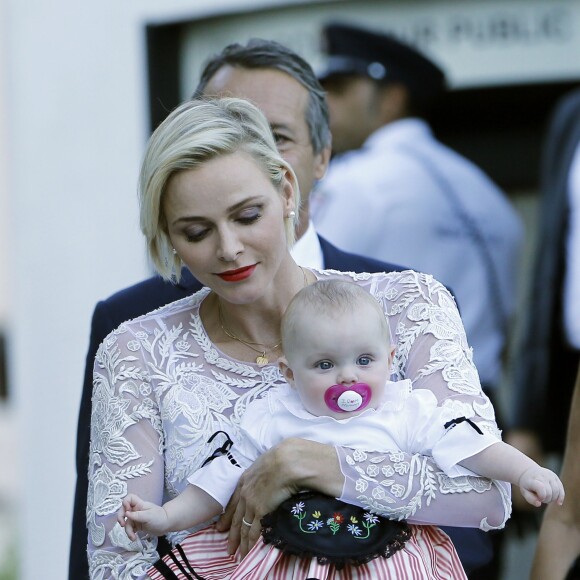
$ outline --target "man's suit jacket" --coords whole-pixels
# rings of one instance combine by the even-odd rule
[[[77,473],[69,566],[69,580],[88,580],[86,513],[88,486],[88,471],[93,365],[98,347],[107,335],[122,323],[192,294],[201,288],[201,284],[184,267],[179,284],[166,283],[159,277],[153,277],[121,291],[98,303],[92,317],[90,340],[87,356],[77,431],[76,465]],[[345,252],[319,237],[325,268],[343,271],[364,272],[380,272],[401,271],[406,268]],[[484,564],[491,556],[491,550],[486,536],[478,530],[445,528],[455,544],[466,569]]]
[[[562,298],[565,270],[567,225],[570,211],[567,186],[570,168],[577,147],[580,142],[580,89],[576,89],[557,103],[549,123],[544,145],[540,181],[542,196],[539,209],[538,238],[524,328],[514,363],[514,415],[513,428],[530,430],[539,435],[545,451],[563,452],[571,397],[580,358],[580,353],[566,344],[563,326],[563,309]]]

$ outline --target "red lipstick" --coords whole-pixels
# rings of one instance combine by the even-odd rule
[[[220,273],[217,274],[220,278],[227,282],[236,282],[244,280],[250,277],[253,273],[255,269],[256,265],[254,265],[241,268]]]

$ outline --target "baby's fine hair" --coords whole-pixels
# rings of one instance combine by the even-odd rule
[[[356,311],[363,304],[367,304],[375,311],[386,339],[391,343],[390,331],[388,323],[382,308],[378,301],[368,292],[353,282],[337,279],[319,280],[312,284],[305,287],[293,297],[283,316],[281,326],[282,347],[291,343],[292,338],[296,338],[298,313],[304,310],[311,312],[313,321],[312,329],[315,333],[315,318],[319,316],[335,316],[339,313]]]
[[[181,264],[178,256],[174,255],[163,210],[163,200],[170,178],[180,172],[201,167],[207,162],[218,157],[242,151],[250,155],[266,174],[275,188],[281,192],[285,176],[289,174],[293,177],[296,209],[300,204],[300,194],[293,170],[279,154],[269,125],[265,116],[252,104],[240,98],[194,100],[184,103],[173,111],[154,132],[149,141],[142,165],[139,183],[141,229],[145,236],[151,260],[163,278],[180,280]],[[295,223],[298,217],[286,219],[286,234],[289,246],[293,243]]]

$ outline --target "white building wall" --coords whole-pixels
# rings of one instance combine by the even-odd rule
[[[6,49],[6,38],[7,26],[5,10],[0,0],[0,333],[6,324],[9,303],[8,294],[8,271],[3,265],[7,263],[8,255],[8,216],[9,212],[8,205],[8,153],[6,126],[7,109],[6,111],[4,83],[7,56]]]
[[[144,276],[146,267],[136,220],[135,177],[145,133],[145,102],[141,38],[137,18],[124,3],[16,0],[7,2],[7,62],[4,88],[9,150],[10,260],[7,268],[10,294],[9,335],[11,385],[17,410],[20,498],[22,508],[14,522],[19,528],[21,579],[66,579],[74,478],[75,427],[91,311],[95,301]]]
[[[96,301],[146,276],[148,272],[137,216],[136,183],[139,164],[148,130],[147,91],[144,24],[152,22],[189,18],[242,6],[238,0],[0,0],[1,28],[0,167],[0,314],[7,317],[12,391],[18,426],[16,454],[22,457],[17,472],[22,507],[14,520],[21,538],[21,580],[61,580],[67,577],[69,544],[74,482],[74,456],[76,423],[91,314]],[[263,1],[244,1],[243,6],[264,5]],[[13,462],[0,468],[15,469]]]

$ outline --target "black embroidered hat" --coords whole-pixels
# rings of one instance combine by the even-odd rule
[[[356,26],[340,23],[329,23],[323,27],[322,33],[323,51],[328,57],[323,69],[318,76],[321,82],[335,75],[357,75],[366,76],[377,81],[387,83],[393,81],[406,85],[413,99],[424,102],[433,100],[445,91],[446,85],[445,74],[437,65],[416,49],[391,35],[369,30]]]

